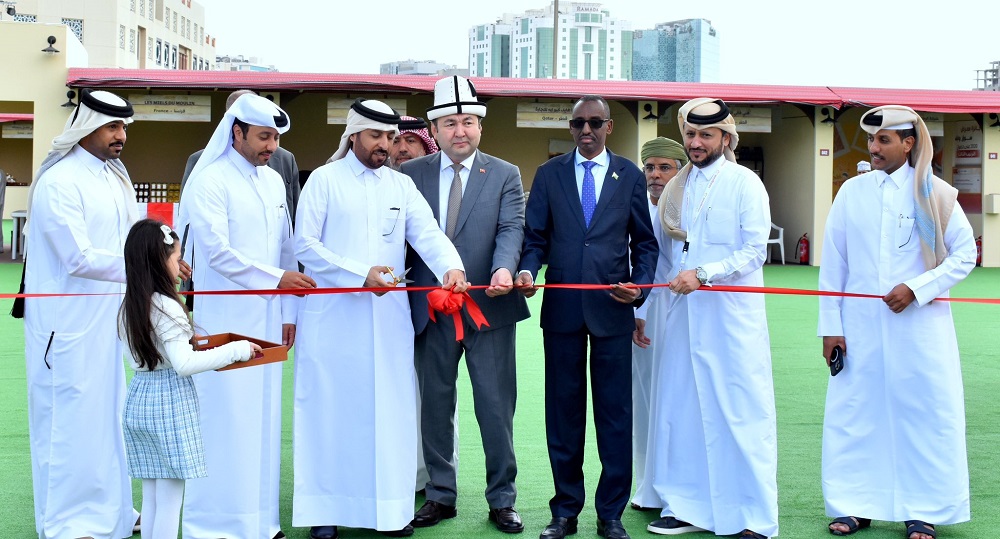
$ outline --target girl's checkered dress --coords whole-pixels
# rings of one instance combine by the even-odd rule
[[[194,382],[190,376],[180,377],[174,369],[137,372],[129,387],[124,408],[123,425],[129,475],[141,479],[169,478],[186,479],[205,477],[207,472],[199,418],[199,406]]]
[[[122,419],[129,475],[139,479],[187,479],[207,476],[201,429],[199,403],[192,374],[214,369],[251,357],[253,353],[249,341],[236,341],[210,350],[194,351],[190,343],[193,332],[186,313],[177,300],[155,293],[152,299],[151,317],[157,349],[164,360],[152,371],[139,365],[131,350],[127,348],[127,355],[136,373],[129,386]],[[125,335],[124,328],[119,327],[120,334]]]

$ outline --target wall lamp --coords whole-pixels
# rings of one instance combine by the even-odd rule
[[[836,124],[836,113],[832,116],[828,107],[821,108],[820,114],[825,117],[820,123],[827,124]]]
[[[57,40],[55,36],[48,36],[47,40],[48,46],[42,50],[43,53],[50,54],[56,54],[61,52],[53,47]]]
[[[994,122],[988,126],[991,127],[995,127],[1000,128],[1000,115],[999,117],[997,113],[991,113],[988,115],[989,119],[994,120]]]
[[[5,9],[6,13],[13,18],[16,14],[16,10],[13,4],[8,4]]]
[[[643,107],[644,110],[647,114],[641,119],[646,120],[650,120],[654,121],[658,120],[659,116],[653,112],[653,107],[650,103],[646,103]]]
[[[60,106],[67,108],[74,108],[77,106],[73,102],[73,98],[77,95],[72,89],[66,93],[68,101]]]

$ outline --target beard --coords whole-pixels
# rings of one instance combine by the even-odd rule
[[[724,146],[720,145],[720,146],[711,151],[707,152],[701,159],[695,159],[688,151],[688,157],[692,165],[696,166],[700,168],[710,165],[724,155]]]
[[[358,156],[360,161],[368,168],[373,169],[377,169],[383,166],[388,161],[388,151],[377,149],[369,153]]]

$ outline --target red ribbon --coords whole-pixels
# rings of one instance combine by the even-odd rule
[[[290,294],[300,296],[319,294],[357,293],[366,292],[412,292],[442,290],[439,286],[429,286],[415,287],[380,288],[356,287],[348,288],[278,289],[254,290],[220,290],[185,292],[180,292],[181,295],[210,296],[225,295],[251,295],[266,296]],[[771,294],[782,295],[827,296],[880,299],[884,296],[870,294],[773,287],[760,287],[716,285],[700,287],[697,291]],[[0,299],[62,297],[75,297],[121,295],[121,293],[75,293],[71,294],[61,293],[0,293]],[[611,290],[611,285],[603,284],[539,284],[534,287],[542,289]],[[1000,304],[1000,298],[965,298],[943,297],[933,300],[957,303]],[[667,283],[644,285],[631,285],[627,287],[646,289],[668,287]],[[486,290],[488,285],[469,286],[468,290]]]
[[[461,316],[461,310],[464,305],[476,326],[477,330],[489,325],[478,306],[467,292],[457,293],[440,288],[435,288],[427,294],[429,318],[436,323],[435,310],[452,316],[456,333],[456,341],[461,341],[464,337],[464,326]]]

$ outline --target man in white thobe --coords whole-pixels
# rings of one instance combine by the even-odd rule
[[[122,342],[117,337],[117,316],[125,281],[123,250],[125,239],[138,214],[134,189],[120,157],[133,111],[130,103],[109,92],[81,90],[80,101],[38,172],[29,192],[25,284],[26,293],[105,294],[88,297],[30,298],[23,301],[29,426],[36,528],[40,539],[67,539],[72,538],[117,539],[130,536],[137,517],[132,507],[131,481],[127,474],[121,420],[125,391]]]
[[[657,296],[668,292],[661,288],[652,288],[647,301],[635,310],[636,328],[633,334],[632,376],[633,428],[633,465],[636,488],[630,505],[636,510],[659,508],[659,500],[652,487],[652,477],[646,474],[647,455],[655,451],[656,447],[648,446],[649,436],[651,403],[655,397],[652,392],[654,378],[659,371],[656,360],[656,347],[651,337],[658,332],[659,308],[655,308]],[[663,237],[657,211],[657,204],[666,185],[688,161],[682,144],[664,137],[658,137],[644,143],[640,155],[646,179],[650,215],[657,243],[662,245]],[[665,273],[670,263],[662,260],[666,253],[660,248],[655,281],[659,284],[667,283],[672,276]]]
[[[884,299],[821,297],[818,334],[823,338],[823,354],[828,363],[835,345],[844,351],[844,369],[829,381],[824,422],[822,480],[827,515],[836,517],[829,529],[845,534],[870,525],[871,519],[906,523],[908,539],[930,539],[934,525],[969,521],[970,514],[963,389],[958,347],[949,302],[933,300],[943,297],[975,267],[976,251],[971,227],[957,200],[957,190],[932,174],[930,163],[933,151],[929,133],[921,117],[907,107],[889,105],[873,109],[862,117],[874,170],[847,181],[840,190],[828,215],[819,283],[821,290],[879,295]]]
[[[292,248],[291,223],[286,203],[284,184],[279,174],[266,166],[282,135],[291,125],[286,113],[266,98],[246,93],[228,109],[191,174],[180,206],[181,223],[190,223],[187,233],[189,248],[193,248],[193,280],[197,290],[254,290],[314,287],[315,283],[297,270]],[[285,536],[279,530],[278,494],[281,435],[281,363],[221,372],[206,372],[194,376],[199,395],[208,477],[187,481],[182,525],[184,539],[268,539]],[[231,332],[292,346],[295,336],[296,297],[285,295],[205,295],[195,301],[194,320],[197,327],[208,334]]]
[[[308,296],[301,305],[295,381],[294,475],[293,526],[310,526],[313,539],[331,539],[338,536],[337,526],[375,529],[393,536],[411,535],[415,495],[412,482],[416,472],[416,383],[414,366],[413,329],[406,293],[386,291],[399,283],[391,276],[404,272],[405,243],[414,248],[446,287],[461,292],[467,288],[462,261],[410,178],[384,165],[400,118],[383,102],[358,100],[352,105],[340,147],[328,163],[313,172],[302,193],[297,214],[295,250],[299,260],[322,287],[373,287],[381,291]]]
[[[724,101],[699,97],[679,109],[678,120],[689,162],[667,186],[657,206],[664,235],[660,264],[668,264],[671,293],[660,294],[656,338],[659,371],[654,382],[650,442],[656,451],[647,455],[647,468],[662,507],[661,518],[648,525],[649,532],[670,535],[704,529],[720,535],[738,534],[741,538],[760,539],[778,534],[776,421],[769,340],[763,294],[697,292],[712,283],[736,286],[762,286],[766,242],[770,227],[768,196],[760,179],[750,170],[736,163],[733,151],[739,142],[734,120]]]

